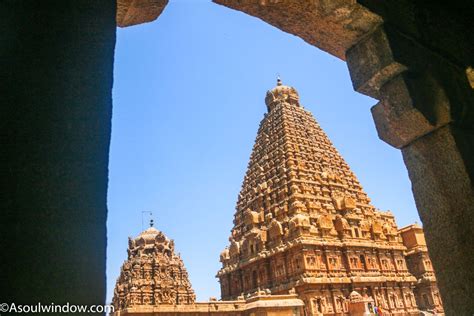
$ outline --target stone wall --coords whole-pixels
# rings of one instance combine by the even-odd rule
[[[303,302],[294,295],[258,295],[244,299],[243,298],[233,301],[219,301],[199,302],[189,305],[170,305],[148,306],[138,306],[114,312],[114,316],[145,316],[149,315],[170,316],[196,316],[200,315],[227,316],[250,316],[254,315],[263,316],[303,316]]]

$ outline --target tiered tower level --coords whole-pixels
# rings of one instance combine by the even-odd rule
[[[348,315],[347,299],[352,291],[356,291],[364,297],[373,299],[374,304],[393,314],[419,315],[413,291],[417,279],[408,271],[405,256],[406,248],[399,233],[392,213],[379,211],[373,205],[354,174],[310,113],[300,105],[297,90],[278,81],[277,86],[268,92],[265,100],[268,111],[261,122],[238,200],[229,245],[221,254],[222,269],[218,272],[223,300],[228,300],[260,290],[278,294],[296,292],[303,301],[308,315]]]

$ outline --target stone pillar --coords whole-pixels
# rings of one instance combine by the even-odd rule
[[[389,26],[381,26],[346,52],[346,56],[355,89],[381,101],[371,109],[379,137],[391,145],[401,149],[411,182],[418,210],[423,224],[429,251],[437,276],[447,315],[466,315],[474,311],[472,296],[474,292],[474,270],[465,268],[474,266],[474,255],[471,248],[474,243],[474,204],[473,179],[474,135],[471,128],[474,122],[471,109],[474,102],[474,94],[464,70],[460,67]]]
[[[89,0],[35,1],[19,0],[1,2],[0,19],[2,43],[0,47],[0,87],[2,151],[2,180],[5,185],[2,190],[0,229],[1,239],[0,283],[4,289],[2,299],[4,303],[31,304],[42,303],[105,304],[106,217],[107,213],[106,203],[112,98],[113,66],[115,39],[115,0]]]

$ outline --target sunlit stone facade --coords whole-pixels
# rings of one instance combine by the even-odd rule
[[[406,258],[408,270],[417,278],[417,283],[414,292],[417,303],[421,310],[427,310],[436,313],[443,313],[443,307],[438,287],[436,281],[436,276],[429,256],[423,231],[419,225],[414,224],[400,229],[399,232],[407,249]]]
[[[195,295],[188,278],[188,275],[182,260],[174,251],[174,242],[166,237],[162,232],[152,227],[144,231],[135,239],[129,238],[128,255],[128,259],[123,265],[114,292],[113,304],[116,310],[124,309],[130,307],[141,305],[178,304],[192,304],[195,300]]]
[[[305,302],[306,315],[348,315],[351,291],[373,301],[372,306],[379,306],[391,314],[418,315],[419,311],[414,292],[418,279],[408,270],[406,258],[407,249],[399,233],[392,213],[379,211],[373,205],[354,174],[310,113],[300,105],[297,90],[278,81],[277,86],[268,92],[265,99],[268,111],[261,122],[238,200],[229,245],[221,254],[222,269],[218,272],[223,300],[228,300],[260,290],[267,290],[274,294],[283,294],[293,290]]]
[[[138,237],[129,239],[128,258],[123,265],[114,290],[113,304],[115,309],[113,316],[153,316],[197,316],[201,315],[230,316],[304,316],[303,301],[297,297],[296,293],[290,293],[283,295],[273,295],[267,291],[259,291],[245,297],[241,296],[231,301],[218,301],[214,298],[204,302],[196,302],[194,292],[188,279],[188,275],[181,258],[175,254],[174,242],[157,229],[151,227],[141,233]]]
[[[174,253],[174,243],[161,232],[151,227],[129,241],[128,260],[124,263],[116,285],[113,302],[116,309],[115,315],[164,315],[280,316],[345,315],[358,316],[374,315],[374,307],[383,309],[383,315],[419,315],[420,310],[443,314],[442,305],[421,227],[413,225],[398,230],[392,212],[382,212],[373,206],[354,174],[310,113],[300,105],[297,90],[278,81],[276,87],[267,93],[265,101],[268,110],[261,123],[237,204],[229,246],[219,255],[223,266],[217,274],[221,287],[222,301],[196,302],[183,261]]]

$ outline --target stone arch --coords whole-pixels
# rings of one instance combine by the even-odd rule
[[[9,79],[3,96],[7,108],[2,132],[10,138],[5,148],[5,183],[16,183],[7,189],[1,229],[13,241],[6,244],[4,253],[13,253],[2,262],[1,270],[6,284],[16,285],[4,299],[8,301],[64,301],[67,287],[76,289],[75,297],[79,302],[104,301],[105,276],[107,160],[110,137],[111,93],[116,20],[121,27],[154,20],[163,9],[167,1],[128,1],[105,0],[101,1],[64,1],[60,4],[44,4],[41,13],[19,1],[5,7],[6,22],[3,36],[21,39],[7,48],[2,69]],[[384,2],[356,0],[320,1],[265,0],[259,1],[215,0],[216,2],[253,15],[283,30],[301,37],[311,44],[347,61],[355,89],[381,100],[372,110],[380,137],[401,150],[411,178],[416,203],[425,227],[426,238],[447,312],[462,315],[474,311],[474,302],[467,300],[474,291],[473,255],[468,246],[474,244],[473,223],[473,136],[468,130],[473,124],[472,113],[474,78],[472,69],[474,52],[466,43],[472,43],[472,32],[465,32],[471,25],[468,16],[470,10],[456,9],[454,4],[441,7],[435,3]],[[47,247],[61,259],[51,263],[47,252],[32,253],[23,244],[31,245],[31,249],[43,249],[42,241],[29,239],[17,232],[19,226],[37,235],[53,233],[58,237],[67,237],[82,245],[83,258],[72,257],[61,242],[51,242]],[[32,283],[44,283],[53,272],[63,269],[79,273],[75,278],[64,278],[55,289],[42,293],[28,286]],[[72,102],[61,80],[72,85],[81,77],[90,79],[82,86],[81,95]],[[37,142],[28,142],[28,135],[36,126],[63,137],[49,141],[50,147],[44,147],[47,136],[37,135]],[[67,66],[59,73],[55,84],[45,86],[52,81],[43,80],[57,64],[65,61]],[[71,30],[69,42],[74,44],[77,50],[63,51],[61,34],[66,29]],[[30,279],[19,279],[26,268],[31,269],[31,262],[38,262],[37,273]],[[48,220],[38,217],[38,209],[52,214]],[[75,181],[74,189],[61,185],[66,181]],[[53,176],[59,165],[68,172]],[[49,37],[55,45],[47,45],[39,39]],[[53,113],[60,114],[54,123],[47,118]],[[38,51],[45,57],[57,56],[39,62]],[[102,68],[100,74],[90,75],[98,65]],[[71,154],[83,153],[72,162]],[[66,266],[59,266],[59,262],[71,262]],[[80,230],[70,228],[82,223]],[[28,262],[20,262],[18,258],[28,258]],[[445,249],[451,249],[449,256],[445,256]],[[440,21],[438,26],[429,21]],[[91,143],[86,136],[94,137]],[[28,93],[32,87],[36,93]]]

